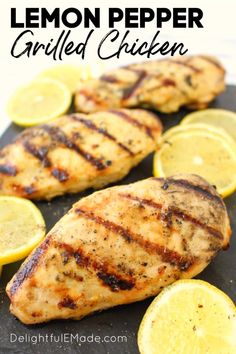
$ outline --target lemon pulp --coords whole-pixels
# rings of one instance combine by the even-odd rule
[[[203,127],[193,128],[189,127],[182,130],[177,128],[175,132],[174,127],[171,132],[166,132],[163,136],[163,144],[159,151],[156,152],[154,158],[154,175],[160,177],[170,176],[179,173],[192,173],[200,175],[207,180],[210,184],[215,185],[219,193],[224,197],[232,193],[236,188],[236,145],[232,138],[225,133],[220,131],[217,133],[213,130],[208,130]]]
[[[66,64],[60,64],[62,65],[57,65],[49,68],[40,73],[38,77],[41,78],[49,78],[57,80],[64,84],[70,91],[72,94],[75,93],[81,81],[87,80],[92,78],[92,75],[90,66],[88,65],[79,66]]]
[[[141,354],[236,354],[236,309],[230,298],[220,290],[206,282],[199,280],[179,280],[165,289],[157,296],[148,309],[141,323],[138,335],[138,343]]]
[[[58,81],[44,78],[31,83],[18,89],[10,99],[7,108],[7,112],[11,120],[18,125],[27,126],[31,126],[49,121],[63,114],[69,109],[72,98],[70,91],[65,85]]]
[[[181,126],[188,125],[198,123],[202,123],[210,125],[210,126],[224,129],[236,142],[236,113],[228,110],[220,109],[205,109],[207,110],[198,111],[188,114],[181,122]]]
[[[2,265],[20,260],[29,254],[34,247],[36,247],[45,235],[45,222],[38,208],[30,201],[22,198],[2,196],[0,198],[0,265]]]

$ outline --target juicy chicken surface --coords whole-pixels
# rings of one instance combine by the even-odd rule
[[[135,64],[119,68],[101,76],[100,78],[87,81],[79,87],[75,99],[75,105],[77,110],[81,112],[93,112],[105,109],[112,108],[149,107],[166,113],[175,112],[182,106],[193,109],[201,109],[206,107],[218,94],[224,90],[225,86],[224,80],[225,72],[221,64],[214,57],[200,56],[190,56],[178,57],[171,59],[158,60]]]
[[[0,150],[0,195],[13,195],[33,199],[50,199],[55,196],[67,193],[75,193],[91,187],[96,189],[121,179],[135,166],[150,153],[156,149],[162,129],[161,123],[153,113],[141,109],[129,110],[124,109],[97,113],[89,115],[81,114],[73,114],[59,118],[53,122],[32,128],[26,130],[17,137],[15,141]]]
[[[56,319],[79,319],[96,311],[122,304],[138,301],[157,294],[162,288],[180,278],[191,278],[203,270],[220,249],[228,247],[231,232],[227,213],[224,203],[212,186],[196,175],[177,175],[166,179],[160,178],[151,178],[124,186],[118,186],[99,191],[77,202],[69,212],[57,223],[44,240],[26,260],[7,286],[7,292],[11,302],[11,312],[26,324],[33,324]]]

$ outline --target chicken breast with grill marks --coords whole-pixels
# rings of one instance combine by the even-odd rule
[[[220,250],[228,246],[231,232],[227,213],[224,203],[213,187],[200,177],[193,175],[179,175],[168,178],[152,178],[124,186],[118,186],[97,192],[77,202],[73,207],[53,228],[42,243],[27,259],[7,286],[7,292],[11,302],[11,312],[24,323],[31,324],[57,319],[78,319],[99,310],[144,299],[157,294],[162,288],[180,278],[190,278],[200,273]]]
[[[48,199],[66,193],[73,193],[81,191],[90,187],[99,188],[123,178],[135,166],[150,153],[154,151],[157,147],[162,128],[160,120],[153,113],[143,110],[137,109],[135,110],[115,110],[88,115],[80,114],[73,114],[59,118],[53,122],[25,130],[13,143],[6,146],[0,152],[0,195],[13,195],[33,199]]]
[[[224,90],[225,86],[224,80],[225,72],[223,66],[213,57],[199,55],[188,57],[188,56],[152,61],[130,65],[116,69],[103,75],[98,79],[87,81],[79,86],[75,99],[75,105],[77,110],[81,112],[92,112],[112,108],[149,107],[166,113],[175,112],[183,106],[193,109],[199,109],[206,108],[209,103],[220,93]]]

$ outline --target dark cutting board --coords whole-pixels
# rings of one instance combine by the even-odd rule
[[[34,326],[26,326],[22,324],[9,313],[9,302],[4,289],[7,283],[18,268],[20,263],[4,266],[2,277],[0,284],[0,353],[35,354],[39,353],[50,354],[54,352],[58,353],[101,354],[111,354],[138,353],[136,338],[138,328],[141,320],[146,310],[152,299],[124,306],[118,307],[98,313],[78,321],[54,321],[46,324]],[[230,217],[233,230],[231,245],[229,250],[220,253],[210,265],[198,277],[207,281],[225,291],[236,303],[236,192],[225,200]],[[48,230],[70,209],[71,205],[80,198],[92,193],[92,189],[85,192],[71,196],[58,197],[51,202],[38,202],[37,205],[44,215],[47,225]],[[119,184],[125,184],[149,177],[152,173],[152,156],[148,156],[139,166],[132,170],[128,176]],[[221,95],[217,99],[211,106],[229,109],[236,111],[236,86],[228,86],[226,91]],[[87,343],[78,343],[72,339],[72,343],[68,342],[50,343],[50,337],[51,333],[56,338],[63,333],[68,340],[67,334],[71,334],[81,336],[90,336]],[[183,110],[176,114],[164,115],[160,115],[165,129],[177,124],[187,112]],[[12,139],[22,129],[12,124],[3,135],[0,142],[0,146],[3,146],[11,141]],[[42,337],[40,344],[29,343],[29,336],[40,335],[44,336],[44,343]],[[23,335],[22,342],[10,342],[10,334],[13,333],[12,337]],[[101,337],[101,343],[92,342],[92,335]],[[109,344],[104,342],[104,336],[111,336]],[[117,338],[115,342],[115,336],[126,336],[127,341]],[[46,339],[48,334],[48,344]],[[81,337],[82,342],[85,337]]]

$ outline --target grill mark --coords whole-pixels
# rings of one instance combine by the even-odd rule
[[[136,201],[141,205],[147,205],[159,210],[161,210],[163,208],[162,204],[154,202],[155,201],[147,199],[136,197],[138,196],[133,196],[130,194],[120,193],[119,196],[135,201]]]
[[[75,273],[71,271],[65,271],[62,273],[63,275],[64,276],[77,281],[80,282],[82,282],[84,279],[82,276],[78,275]]]
[[[5,175],[12,176],[16,176],[17,174],[17,168],[13,165],[9,164],[5,163],[7,164],[0,164],[0,173]]]
[[[173,225],[173,221],[172,218],[173,214],[172,209],[169,208],[163,212],[161,212],[160,217],[160,218],[165,224],[167,228],[167,229],[171,230]]]
[[[138,74],[138,78],[137,79],[134,83],[134,84],[124,89],[123,96],[123,100],[126,100],[130,98],[134,94],[137,89],[141,84],[144,79],[146,78],[147,74],[145,70],[138,70],[126,67],[126,70],[132,71]]]
[[[41,161],[44,167],[52,167],[52,163],[51,162],[47,156],[49,150],[49,146],[47,147],[42,147],[38,149],[37,148],[37,147],[28,141],[24,141],[23,145],[27,151],[40,161]],[[61,182],[65,182],[69,179],[69,175],[68,172],[60,168],[52,168],[51,173],[51,175]],[[29,190],[24,189],[27,194],[31,194],[36,191],[35,190],[31,191],[28,189]]]
[[[89,101],[91,101],[96,104],[100,105],[101,104],[101,100],[97,97],[95,96],[94,92],[90,93],[84,89],[80,89],[78,93],[84,97]]]
[[[202,55],[199,56],[199,57],[204,60],[210,63],[216,67],[223,71],[225,71],[223,67],[222,67],[220,63],[218,63],[212,59]]]
[[[201,70],[197,68],[193,65],[189,64],[189,63],[176,60],[172,60],[164,59],[164,61],[165,61],[176,64],[181,66],[186,67],[197,73],[200,73],[201,71]]]
[[[43,316],[42,315],[42,311],[35,311],[31,313],[31,316],[35,318]]]
[[[90,153],[84,150],[79,146],[74,143],[60,128],[47,125],[44,125],[40,127],[49,134],[52,140],[56,140],[58,142],[62,144],[69,149],[73,150],[81,156],[88,162],[94,166],[99,170],[102,170],[106,168],[106,167],[107,166],[102,163],[101,159],[95,157]]]
[[[144,129],[146,134],[147,135],[154,140],[154,138],[152,134],[152,129],[148,126],[142,123],[141,123],[129,115],[124,112],[120,110],[110,109],[109,112],[116,115],[131,124],[141,129]]]
[[[53,168],[52,172],[51,173],[53,176],[54,177],[60,181],[61,183],[65,182],[69,179],[69,175],[67,171],[60,168]]]
[[[28,185],[30,186],[26,186],[23,188],[25,193],[27,194],[25,195],[30,195],[36,192],[37,190],[34,185]]]
[[[73,310],[77,308],[77,306],[75,302],[70,296],[67,296],[63,298],[63,300],[58,303],[58,305],[59,309],[64,308],[68,308]]]
[[[87,219],[91,220],[100,225],[104,226],[106,229],[119,235],[122,237],[129,243],[133,242],[137,244],[150,254],[158,254],[163,262],[166,262],[179,267],[181,270],[185,270],[189,268],[193,263],[193,259],[188,258],[181,255],[180,254],[165,247],[144,239],[142,235],[135,233],[131,232],[130,230],[123,227],[111,221],[103,219],[102,217],[95,215],[92,211],[84,210],[78,207],[75,211],[77,214],[82,216]]]
[[[167,211],[160,216],[163,220],[164,221],[166,221],[167,227],[171,227],[172,225],[172,221],[171,223],[170,218],[173,214],[174,215],[185,221],[188,221],[206,231],[213,236],[221,240],[223,239],[223,234],[222,236],[221,232],[206,224],[197,219],[176,207],[170,206],[167,210]],[[131,200],[136,201],[142,205],[147,205],[152,207],[155,209],[162,210],[163,206],[161,205],[162,204],[156,203],[152,200],[140,198],[129,194],[119,194],[120,196]]]
[[[187,67],[193,71],[196,72],[201,72],[201,69],[197,68],[193,65],[189,64],[187,60],[183,62],[179,60],[171,59],[160,59],[156,61],[157,66],[159,63],[164,62],[174,63],[174,64],[182,66]],[[139,69],[135,69],[135,66],[138,65],[142,64],[145,67],[147,67],[147,75],[148,73],[148,67],[149,63],[147,62],[143,62],[141,63],[129,66],[125,66],[124,69],[132,70],[137,71],[142,71]],[[193,57],[189,57],[189,60],[193,59],[191,58]],[[153,61],[152,62],[153,64]]]
[[[141,73],[138,80],[136,82],[133,86],[125,90],[126,93],[130,93],[129,91],[134,89],[133,93],[136,89],[141,83],[143,79],[147,76],[147,72],[146,72],[143,70],[142,72],[131,68],[126,67],[125,69],[128,70],[135,72],[139,72]],[[120,83],[122,82],[115,77],[116,76],[108,75],[102,75],[100,78],[100,80],[105,81],[111,83]],[[176,86],[176,84],[174,80],[167,78],[166,78],[162,80],[162,84],[157,87],[158,88],[160,88],[164,86]],[[141,76],[142,73],[142,78]],[[132,91],[131,94],[132,96]],[[159,75],[158,76],[159,78]]]
[[[22,268],[19,269],[15,276],[10,289],[10,297],[14,296],[17,291],[26,279],[28,279],[33,273],[37,267],[39,263],[40,260],[45,252],[48,248],[51,242],[51,238],[47,237],[38,247],[33,254],[27,261]]]
[[[208,190],[198,185],[193,184],[186,180],[182,179],[178,179],[178,180],[170,178],[167,178],[166,180],[167,182],[184,188],[184,189],[191,190],[199,194],[200,194],[208,199],[213,200],[220,204],[224,207],[224,205],[222,199],[218,196],[213,194]]]
[[[166,86],[171,86],[175,87],[176,85],[175,81],[171,79],[167,78],[166,77],[163,81],[162,79],[162,85],[159,87]]]
[[[23,145],[26,151],[42,162],[43,166],[46,167],[50,167],[51,165],[51,163],[47,156],[49,149],[49,147],[44,147],[38,148],[33,144],[27,140],[26,139],[23,143]]]
[[[33,195],[33,194],[37,192],[37,188],[32,184],[27,186],[28,185],[24,186],[19,184],[13,183],[11,186],[15,193],[22,197],[26,197],[26,198]]]
[[[122,279],[117,278],[117,275],[107,273],[99,272],[97,274],[98,278],[102,280],[104,284],[105,284],[110,287],[112,291],[127,290],[131,290],[134,286],[134,284]]]
[[[163,80],[161,80],[163,81],[159,84],[151,88],[146,90],[146,94],[147,92],[151,94],[154,90],[155,91],[162,89],[164,87],[173,86],[171,87],[176,87],[176,85],[175,81],[167,78]]]
[[[99,78],[102,82],[103,81],[110,83],[119,83],[120,81],[119,79],[114,76],[110,75],[103,75]]]
[[[65,250],[66,250],[68,257],[73,257],[77,265],[83,267],[87,268],[91,268],[95,271],[97,276],[103,283],[105,285],[109,287],[111,291],[116,292],[120,290],[131,290],[135,284],[134,279],[130,276],[125,279],[121,275],[117,274],[115,270],[111,271],[109,269],[109,265],[105,262],[101,263],[94,259],[89,255],[85,255],[81,247],[75,250],[69,245],[65,243],[57,243],[57,246]]]
[[[171,210],[174,214],[176,216],[182,219],[182,220],[186,220],[196,225],[205,230],[210,234],[216,238],[221,240],[224,238],[221,232],[210,226],[191,216],[192,215],[187,214],[181,210],[175,207],[172,207]]]
[[[95,131],[100,134],[104,136],[117,144],[121,149],[125,151],[131,156],[135,156],[135,154],[126,146],[120,142],[118,142],[116,138],[112,135],[105,129],[104,128],[100,128],[94,124],[91,120],[80,117],[75,115],[71,115],[70,117],[75,120],[78,121],[84,125],[91,130]]]

